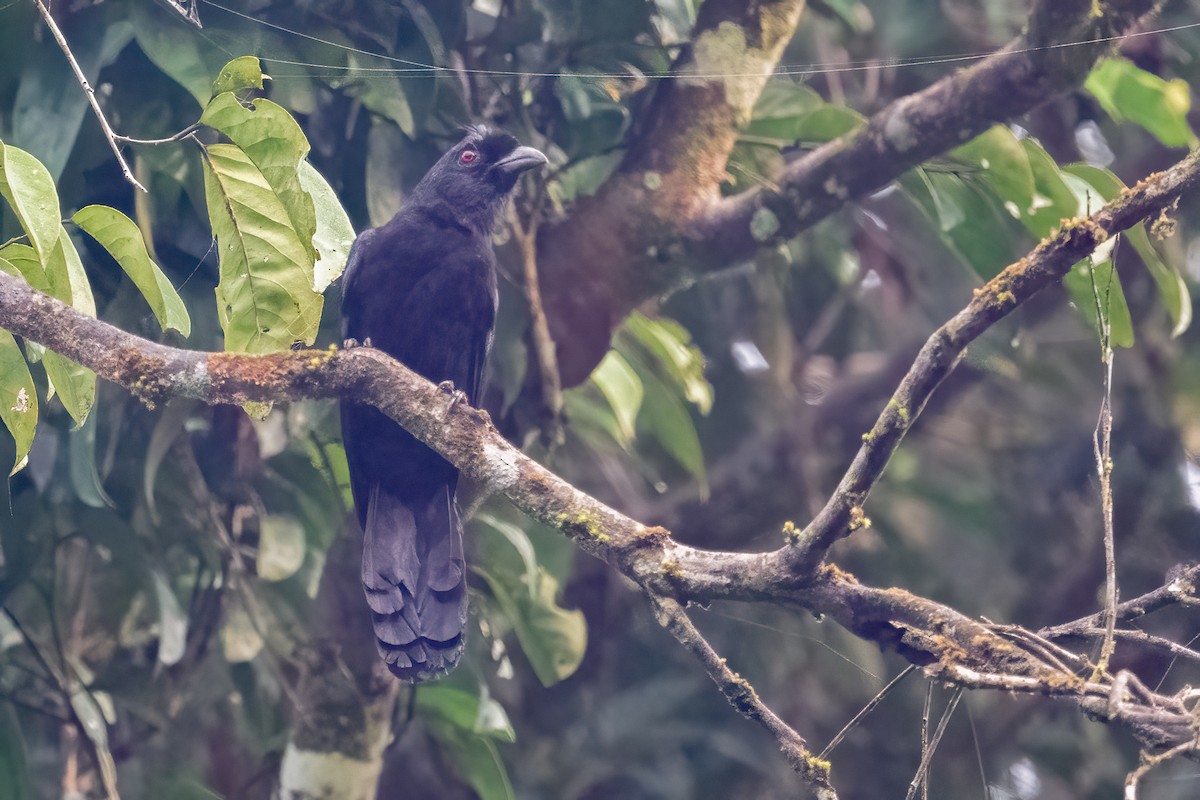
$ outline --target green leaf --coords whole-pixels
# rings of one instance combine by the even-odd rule
[[[71,483],[77,497],[86,505],[93,508],[111,507],[115,505],[105,490],[98,469],[96,459],[96,417],[92,416],[81,422],[79,428],[68,437],[69,449],[69,470]]]
[[[281,581],[295,574],[303,564],[306,550],[305,531],[299,521],[293,517],[285,515],[270,514],[262,517],[257,559],[257,570],[259,577],[266,581]]]
[[[160,7],[146,3],[133,3],[127,9],[133,22],[137,44],[154,65],[190,93],[202,108],[212,96],[213,86],[211,76],[216,65],[212,63],[210,55],[201,45],[204,40],[194,35],[194,29],[179,21],[167,17],[175,17]]]
[[[61,224],[58,196],[54,182],[48,171],[36,158],[24,151],[0,141],[0,193],[8,203],[29,239],[32,246],[43,263],[49,259],[59,239]]]
[[[708,498],[708,486],[702,446],[691,414],[675,390],[653,375],[643,374],[642,378],[646,391],[640,420],[642,430],[658,441],[664,448],[698,482],[702,501]]]
[[[744,133],[751,136],[771,138],[789,142],[799,139],[799,121],[808,113],[825,105],[824,99],[814,90],[804,84],[794,83],[784,79],[767,81],[753,110],[751,120],[744,129]]]
[[[523,529],[514,524],[488,514],[481,513],[476,516],[476,520],[502,536],[512,547],[520,558],[524,573],[524,579],[529,586],[535,586],[537,579],[538,563],[535,550],[532,543]]]
[[[1021,219],[1022,215],[1033,203],[1035,186],[1029,155],[1008,127],[1003,125],[996,125],[954,150],[952,156],[980,168],[985,179],[1000,199],[1005,209],[1016,219]]]
[[[563,609],[557,602],[558,582],[534,560],[533,547],[524,531],[510,523],[486,515],[479,518],[485,529],[507,541],[518,554],[517,567],[508,566],[501,552],[494,552],[498,557],[488,560],[488,570],[473,567],[485,580],[516,634],[518,642],[542,685],[551,686],[575,673],[587,648],[587,623],[580,611]]]
[[[152,574],[159,617],[159,635],[158,662],[167,667],[179,662],[185,654],[188,623],[188,619],[167,579],[161,572],[156,571]]]
[[[252,661],[264,647],[264,641],[253,621],[240,600],[226,604],[226,614],[220,633],[223,650],[226,660],[231,663],[238,663]]]
[[[100,205],[90,205],[77,212],[72,218],[82,229],[98,241],[113,257],[141,292],[150,306],[163,330],[173,328],[186,337],[190,335],[191,321],[184,303],[167,277],[149,255],[141,232],[134,221],[115,209]]]
[[[1062,281],[1074,305],[1088,320],[1094,329],[1100,329],[1096,306],[1095,293],[1099,293],[1103,312],[1109,324],[1111,346],[1131,348],[1134,342],[1132,322],[1127,302],[1111,258],[1105,258],[1097,264],[1089,257],[1075,264]],[[1096,284],[1094,289],[1091,280],[1094,271]]]
[[[610,405],[618,423],[620,436],[625,443],[635,438],[635,423],[643,398],[643,389],[640,379],[622,356],[614,350],[610,350],[595,369],[589,380],[598,388]]]
[[[33,796],[29,777],[25,741],[18,717],[11,703],[0,704],[0,800],[23,800]]]
[[[1096,274],[1096,288],[1107,307],[1104,312],[1109,325],[1110,342],[1113,347],[1133,347],[1134,337],[1131,316],[1119,277],[1111,257],[1116,240],[1109,240],[1089,257],[1078,262],[1064,278],[1063,283],[1076,308],[1082,312],[1092,326],[1098,331],[1099,325],[1091,274]],[[1075,197],[1079,216],[1099,210],[1104,200],[1089,183],[1066,171],[1061,171],[1060,176],[1063,183]]]
[[[354,52],[347,56],[350,69],[347,76],[352,81],[359,77],[361,82],[349,88],[368,110],[395,123],[407,137],[414,138],[416,134],[416,126],[413,113],[400,79],[392,77],[382,77],[378,74],[364,73],[359,70],[361,60]]]
[[[1154,279],[1173,322],[1172,338],[1179,336],[1190,326],[1193,312],[1190,292],[1183,277],[1178,269],[1165,263],[1150,240],[1144,224],[1138,224],[1126,230],[1121,236],[1131,244]],[[1117,198],[1126,187],[1122,181],[1109,170],[1086,164],[1074,164],[1064,167],[1064,171],[1083,180],[1108,202]]]
[[[1194,147],[1199,141],[1189,125],[1187,117],[1191,106],[1190,88],[1183,78],[1167,81],[1138,67],[1129,60],[1122,58],[1110,58],[1102,61],[1092,70],[1083,87],[1096,98],[1108,114],[1116,121],[1131,121],[1143,127],[1168,147]]]
[[[871,32],[874,28],[874,19],[870,11],[865,4],[856,0],[826,0],[819,4],[814,4],[813,10],[827,16],[833,16],[841,21],[855,34],[863,34]]]
[[[431,726],[433,732],[444,748],[451,753],[453,761],[465,779],[479,795],[482,800],[515,800],[515,794],[503,762],[495,743],[490,737],[479,736],[452,725],[443,723]],[[417,697],[428,689],[420,689]]]
[[[249,157],[234,145],[218,144],[204,147],[205,183],[209,217],[218,241],[220,280],[217,290],[218,313],[229,351],[259,353],[288,349],[297,339],[311,345],[315,338],[320,319],[323,297],[313,291],[311,247],[303,245],[280,199]]]
[[[262,89],[264,85],[264,77],[259,59],[253,56],[242,56],[229,61],[221,70],[211,87],[211,94],[214,98],[224,93],[231,93],[249,89]]]
[[[300,185],[311,197],[316,215],[316,231],[312,240],[317,252],[317,258],[314,268],[314,291],[321,293],[343,273],[355,238],[355,231],[336,193],[326,180],[306,159],[300,163],[299,174]]]
[[[73,244],[60,223],[60,238],[52,249],[48,265],[44,265],[32,247],[20,244],[11,244],[0,250],[0,256],[7,260],[36,289],[71,304],[78,310],[95,316],[94,300],[82,272],[82,265]],[[51,351],[44,351],[40,359],[49,383],[48,400],[57,393],[63,405],[78,425],[82,425],[87,418],[95,399],[96,377],[89,369]]]
[[[687,400],[697,406],[701,414],[707,415],[711,409],[713,398],[713,388],[704,375],[705,362],[703,354],[693,345],[690,333],[677,321],[664,317],[650,319],[637,311],[630,315],[622,326],[622,330],[627,332],[656,359],[667,377],[680,389]]]
[[[312,197],[302,186],[298,172],[301,164],[309,150],[309,144],[298,123],[285,109],[264,98],[253,100],[253,109],[245,107],[231,92],[215,96],[201,116],[201,122],[221,132],[242,150],[266,180],[280,202],[308,256],[308,270],[312,271],[313,255],[313,238],[317,228],[316,214]]]
[[[13,475],[25,466],[36,429],[38,417],[38,405],[36,389],[25,359],[15,339],[8,331],[0,329],[0,417],[13,437],[16,446],[15,461],[9,475]],[[7,272],[16,268],[0,258],[0,268]]]
[[[843,106],[827,105],[803,115],[797,120],[793,129],[796,142],[820,144],[834,140],[859,128],[866,122],[866,118],[855,110]]]
[[[1025,139],[1020,142],[1027,153],[1034,180],[1035,193],[1030,206],[1025,210],[1020,220],[1032,234],[1039,238],[1047,236],[1065,219],[1071,218],[1085,210],[1072,190],[1065,182],[1057,163],[1039,144],[1031,139]]]
[[[480,684],[480,696],[473,695],[463,690],[436,684],[421,687],[417,693],[415,703],[420,712],[461,730],[511,743],[515,741],[515,733],[503,707],[488,694],[486,685]]]

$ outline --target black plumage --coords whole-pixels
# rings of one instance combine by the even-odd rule
[[[496,275],[490,235],[498,212],[521,172],[546,162],[544,154],[520,145],[514,137],[479,126],[468,129],[465,138],[446,153],[414,188],[400,212],[384,226],[364,232],[356,239],[346,271],[342,312],[344,336],[382,349],[434,383],[451,382],[475,405],[478,401],[496,313]],[[454,667],[462,651],[466,606],[466,581],[461,522],[455,499],[458,470],[378,411],[347,400],[341,406],[342,426],[356,510],[364,532],[362,578],[381,654],[395,675],[416,682],[440,675]]]

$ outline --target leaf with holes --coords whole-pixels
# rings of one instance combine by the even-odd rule
[[[305,246],[271,185],[247,155],[235,145],[215,144],[203,149],[206,196],[210,220],[218,241],[220,282],[217,288],[218,315],[226,338],[226,351],[260,353],[287,349],[297,340],[311,345],[317,333],[323,300],[312,288],[311,245]]]
[[[262,72],[260,60],[253,56],[241,56],[230,61],[224,65],[211,87],[211,95],[215,97],[227,92],[238,92],[248,89],[262,89],[264,85],[264,76]]]
[[[248,109],[231,92],[216,95],[204,111],[200,121],[227,136],[250,160],[262,175],[280,202],[308,256],[308,268],[311,274],[313,261],[313,238],[317,229],[316,213],[311,195],[302,187],[298,170],[309,150],[309,144],[297,121],[283,107],[263,98],[255,99]]]

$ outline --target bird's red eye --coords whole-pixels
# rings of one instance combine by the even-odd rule
[[[465,165],[475,163],[479,157],[477,152],[473,150],[464,150],[461,154],[459,159],[460,163]]]

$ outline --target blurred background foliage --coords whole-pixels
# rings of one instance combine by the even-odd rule
[[[504,432],[583,489],[692,545],[737,550],[775,548],[785,521],[804,522],[821,504],[926,335],[965,304],[970,292],[1067,218],[1094,207],[1194,144],[1189,87],[1200,81],[1200,29],[1129,38],[1081,89],[924,166],[782,247],[706,280],[627,319],[591,380],[566,392],[561,442],[536,401],[519,249],[508,226],[500,227],[501,308],[486,405]],[[41,418],[25,467],[9,479],[0,544],[0,798],[99,796],[113,770],[126,797],[269,797],[298,705],[295,683],[327,550],[348,527],[345,463],[331,403],[299,403],[264,416],[177,400],[154,409],[101,382],[93,406],[47,398],[47,365],[32,370]],[[1189,299],[1200,278],[1194,199],[1131,236],[985,335],[929,407],[866,509],[875,524],[840,545],[834,556],[865,581],[908,588],[969,613],[1037,628],[1096,610],[1103,562],[1091,438],[1103,386],[1089,268],[1108,289],[1116,359],[1114,458],[1118,561],[1126,597],[1160,584],[1167,567],[1193,557],[1200,528],[1200,358]],[[550,155],[553,168],[526,184],[514,207],[522,223],[567,212],[615,167],[635,120],[696,19],[693,0],[428,0],[277,3],[244,0],[200,1],[201,30],[151,0],[59,1],[53,12],[118,133],[165,138],[198,121],[224,64],[241,55],[258,55],[269,78],[262,93],[300,122],[312,165],[337,193],[355,230],[384,223],[465,122],[498,123]],[[490,501],[469,525],[474,619],[466,663],[445,682],[419,688],[398,717],[379,797],[630,799],[794,797],[794,777],[767,735],[737,717],[653,620],[644,602],[603,565],[579,557],[563,538]],[[0,140],[41,160],[55,182],[63,217],[99,203],[130,217],[187,311],[168,332],[145,288],[69,223],[100,318],[138,334],[201,350],[228,347],[213,293],[221,278],[196,142],[127,147],[144,195],[126,183],[62,55],[29,1],[0,5]],[[938,57],[992,51],[1020,31],[1028,4],[982,0],[814,1],[782,62],[809,68],[770,82],[729,163],[728,192],[759,184],[795,155],[856,127],[866,115],[951,71]],[[933,764],[931,794],[938,797],[1115,798],[1137,752],[1130,740],[1049,702],[982,694],[965,697]],[[904,665],[833,626],[775,609],[725,604],[699,616],[702,629],[778,713],[821,746]],[[912,677],[833,753],[834,781],[847,797],[898,797],[918,766],[924,681]],[[1193,665],[1122,645],[1116,660],[1173,688],[1200,680]],[[1192,798],[1200,787],[1196,766],[1179,762],[1148,778],[1144,798]],[[1153,632],[1187,643],[1200,628],[1182,609],[1152,620]],[[311,332],[319,347],[337,342],[337,283]],[[1156,28],[1193,22],[1195,2],[1170,2]],[[23,247],[19,219],[3,206],[0,241]],[[5,381],[24,364],[5,359]]]

